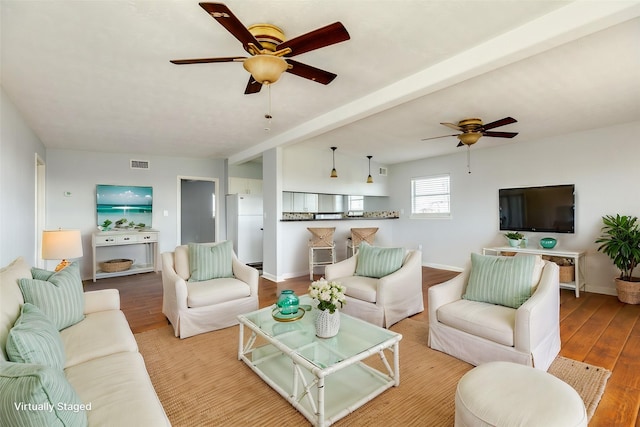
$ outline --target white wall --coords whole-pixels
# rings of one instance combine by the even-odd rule
[[[598,252],[594,240],[599,236],[602,215],[617,213],[640,216],[640,147],[635,137],[640,131],[640,121],[611,127],[592,130],[541,140],[518,143],[517,137],[511,143],[487,149],[471,150],[471,175],[466,170],[466,154],[462,148],[458,154],[394,165],[389,168],[391,195],[389,204],[391,209],[404,210],[400,220],[394,221],[394,244],[414,247],[421,244],[423,248],[423,264],[456,268],[464,268],[471,252],[480,252],[484,246],[503,246],[506,242],[499,229],[498,216],[498,188],[510,187],[565,184],[576,184],[576,234],[543,233],[558,238],[558,249],[587,251],[587,290],[601,293],[616,294],[613,278],[618,273],[608,258]],[[451,173],[452,219],[414,220],[408,218],[410,211],[410,178],[434,174]],[[524,233],[529,239],[529,245],[535,245],[543,235],[538,233]]]
[[[36,172],[36,153],[42,160],[46,159],[45,148],[39,139],[24,120],[4,91],[0,87],[0,266],[5,266],[19,256],[23,256],[30,265],[35,266],[38,255],[36,255],[37,247],[35,204]]]
[[[52,229],[60,227],[80,229],[82,233],[84,256],[81,262],[81,271],[84,278],[89,278],[92,272],[91,241],[91,234],[97,227],[95,190],[96,184],[137,185],[153,187],[153,210],[152,227],[160,231],[159,242],[159,252],[172,251],[178,243],[178,176],[206,178],[218,178],[220,182],[224,182],[224,160],[165,157],[149,155],[102,153],[83,151],[49,149],[47,155],[47,228]],[[222,190],[218,199],[218,211],[221,217],[219,239],[226,238],[224,223],[225,200]],[[129,167],[130,159],[150,160],[150,170],[134,170]],[[70,192],[72,197],[65,197],[64,192]],[[165,210],[169,216],[163,216]]]
[[[365,155],[358,157],[341,154],[339,147],[335,153],[335,161],[338,178],[329,178],[332,167],[332,152],[329,148],[321,150],[294,145],[283,150],[282,186],[284,191],[335,194],[384,196],[389,194],[388,177],[377,174],[381,165],[371,159],[371,173],[374,180],[373,184],[366,184],[368,174],[368,160]]]

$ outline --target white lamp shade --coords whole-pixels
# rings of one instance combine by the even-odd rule
[[[80,230],[61,230],[43,231],[42,242],[42,258],[48,260],[60,260],[83,257],[83,254],[81,236]]]

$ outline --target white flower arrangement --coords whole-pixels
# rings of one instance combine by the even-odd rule
[[[309,295],[314,299],[318,301],[318,305],[317,308],[321,310],[328,310],[332,313],[334,313],[336,309],[341,308],[346,304],[346,299],[345,294],[346,288],[338,282],[334,281],[328,282],[326,279],[322,278],[320,280],[312,282],[309,288]]]

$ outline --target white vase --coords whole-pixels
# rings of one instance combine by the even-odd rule
[[[328,310],[320,310],[315,321],[316,331],[316,335],[321,338],[329,338],[334,336],[338,333],[340,326],[340,315],[338,310],[335,310],[333,314]]]

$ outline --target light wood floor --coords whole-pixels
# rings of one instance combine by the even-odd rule
[[[580,298],[575,298],[574,293],[568,290],[561,290],[561,324],[562,356],[603,367],[612,371],[612,375],[608,382],[602,399],[589,426],[640,426],[640,305],[628,305],[619,302],[616,297],[582,292]],[[134,333],[165,326],[168,322],[162,313],[162,283],[160,273],[147,273],[124,277],[102,279],[95,282],[85,281],[85,290],[116,288],[120,291],[122,309],[125,314]],[[274,304],[281,289],[292,289],[298,294],[305,294],[310,282],[307,276],[276,283],[260,279],[259,301],[261,308]],[[428,287],[446,280],[458,274],[453,272],[428,268],[423,268],[423,287],[426,308]],[[427,310],[412,317],[418,319],[427,319]]]

